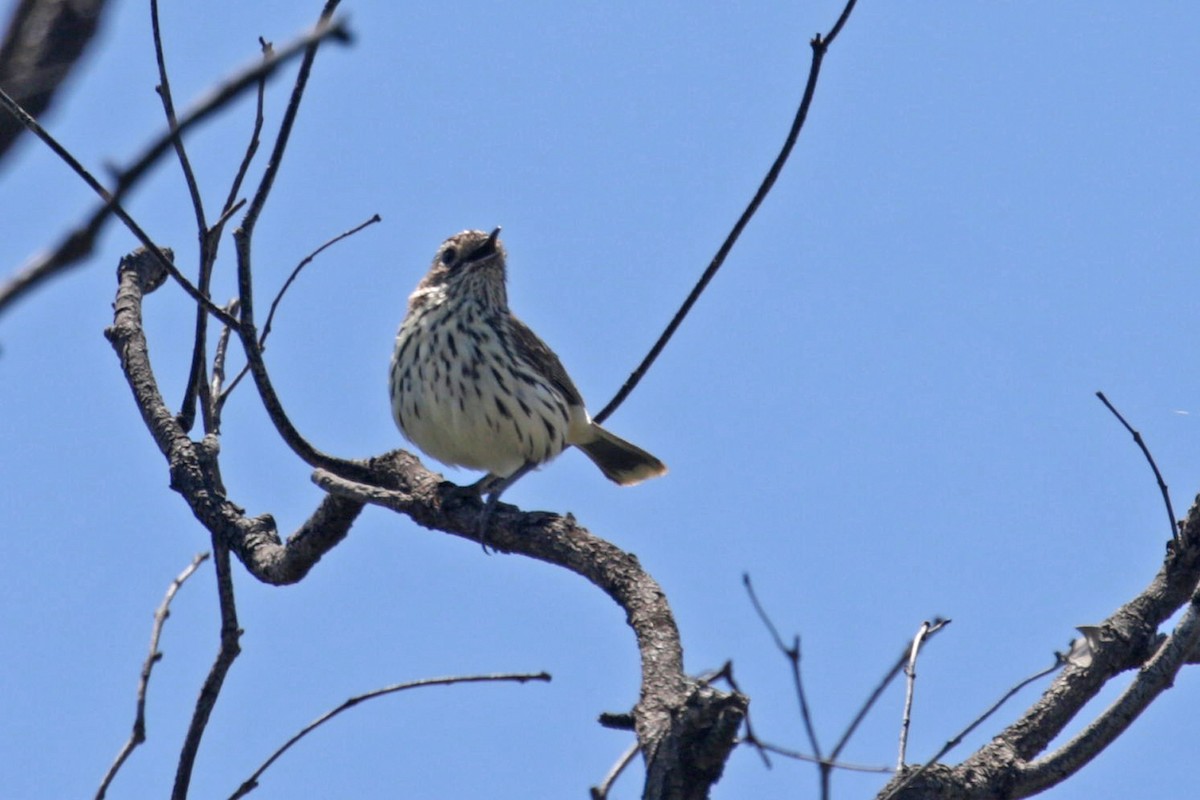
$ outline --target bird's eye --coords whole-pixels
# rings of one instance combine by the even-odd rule
[[[457,258],[457,250],[453,247],[448,247],[443,251],[440,259],[442,264],[447,265],[451,264]]]

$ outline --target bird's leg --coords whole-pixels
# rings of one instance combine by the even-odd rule
[[[464,487],[460,487],[464,493],[471,492],[477,496],[482,497],[490,492],[491,486],[505,480],[491,473],[487,473],[477,481]]]
[[[494,484],[503,480],[498,476],[488,473],[475,482],[467,485],[456,485],[449,481],[445,482],[445,499],[452,502],[474,501],[484,497],[491,491],[490,487]]]
[[[487,498],[479,517],[478,528],[479,541],[485,553],[489,552],[486,540],[488,526],[491,515],[503,492],[536,467],[534,462],[526,462],[512,474],[503,478],[489,474],[468,488],[477,488],[481,496],[486,492]]]

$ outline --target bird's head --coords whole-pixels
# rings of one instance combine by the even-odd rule
[[[490,307],[507,308],[505,285],[505,251],[499,235],[501,229],[497,227],[489,233],[478,230],[463,231],[448,238],[440,246],[427,273],[418,286],[413,298],[436,293],[444,301],[456,301],[473,297]]]

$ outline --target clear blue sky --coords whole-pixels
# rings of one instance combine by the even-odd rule
[[[747,603],[739,576],[749,571],[781,629],[801,634],[816,723],[827,748],[922,619],[954,618],[922,658],[909,753],[922,760],[1020,678],[1048,665],[1080,624],[1097,622],[1141,589],[1159,566],[1168,527],[1147,465],[1092,393],[1102,388],[1148,439],[1183,515],[1200,484],[1200,386],[1194,313],[1200,246],[1200,10],[1182,3],[862,3],[829,56],[808,126],[778,186],[682,330],[609,427],[666,460],[670,476],[629,490],[612,486],[576,451],[524,481],[505,498],[526,508],[562,511],[636,554],[667,591],[683,632],[688,669],[699,673],[732,658],[762,738],[807,750],[785,667]],[[385,221],[324,255],[300,277],[277,320],[266,358],[293,420],[318,447],[352,458],[401,446],[386,400],[386,365],[405,300],[442,238],[461,229],[505,226],[512,306],[555,348],[596,411],[642,357],[719,244],[779,147],[803,87],[811,35],[836,19],[838,2],[731,5],[598,3],[345,4],[358,43],[320,56],[290,151],[257,240],[258,282],[267,297],[309,250],[378,211]],[[196,769],[194,797],[225,797],[288,735],[344,698],[388,683],[446,674],[549,670],[553,684],[437,688],[372,702],[318,731],[268,771],[255,797],[582,797],[631,741],[593,721],[636,702],[639,661],[619,608],[573,575],[418,528],[406,519],[373,508],[301,585],[280,590],[237,575],[244,647],[213,718]],[[89,797],[128,733],[154,606],[208,536],[174,492],[101,331],[110,322],[116,260],[136,242],[114,226],[93,261],[0,318],[0,453],[2,460],[0,784],[12,799]],[[123,0],[47,124],[89,166],[125,161],[161,126],[146,3]],[[149,694],[148,734],[109,796],[164,797],[193,699],[217,645],[212,572],[206,568],[177,596]],[[1047,798],[1193,797],[1199,690],[1194,667],[1112,749]],[[163,26],[180,106],[257,53],[257,35],[282,43],[316,18],[319,2],[164,3]],[[248,385],[227,409],[222,462],[232,500],[293,530],[319,501],[306,468],[277,440]],[[0,266],[6,274],[73,224],[95,200],[52,154],[30,140],[0,174]],[[167,161],[127,204],[148,231],[194,265],[192,215],[176,164]],[[147,302],[152,357],[173,404],[182,391],[192,309],[173,287]],[[223,197],[252,122],[244,102],[188,142],[211,209]],[[737,751],[715,797],[815,797],[814,769]],[[844,755],[855,763],[892,764],[903,696],[896,686]],[[964,756],[1037,695],[1031,688],[953,755]],[[883,779],[838,773],[836,797],[867,797]],[[287,91],[283,82],[270,86],[267,128],[277,123]],[[217,297],[232,296],[232,260],[220,261]],[[614,797],[640,796],[637,771],[623,778]]]

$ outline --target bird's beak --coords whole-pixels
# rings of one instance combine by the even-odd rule
[[[489,258],[498,252],[498,236],[502,228],[498,227],[494,229],[486,240],[472,251],[465,260],[469,262],[478,262]]]

